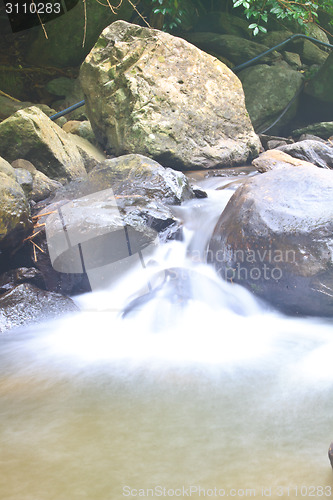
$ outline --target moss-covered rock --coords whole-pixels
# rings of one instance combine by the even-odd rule
[[[208,168],[244,164],[258,153],[259,141],[254,132],[245,107],[243,91],[240,81],[224,64],[184,40],[159,31],[141,27],[118,20],[103,31],[101,36],[81,67],[80,79],[86,98],[87,111],[96,137],[110,153],[117,155],[135,153],[151,157],[163,165],[178,169]]]
[[[19,158],[23,158],[33,163],[35,167],[49,177],[63,182],[69,180],[86,175],[83,159],[76,145],[70,140],[70,136],[64,132],[61,128],[49,119],[41,110],[36,107],[31,107],[19,111],[0,123],[0,153],[7,161],[11,162]]]
[[[30,209],[23,190],[17,182],[12,177],[0,172],[0,249],[11,249],[21,244],[24,238],[28,235],[32,228],[32,222],[30,216]]]

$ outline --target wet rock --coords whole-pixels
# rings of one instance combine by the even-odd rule
[[[28,283],[23,283],[15,287],[10,291],[0,297],[0,332],[2,333],[18,327],[58,317],[66,313],[79,311],[77,307],[71,299],[67,297],[40,289],[33,285]]]
[[[0,153],[7,161],[11,162],[19,158],[23,158],[33,163],[35,167],[49,177],[63,182],[86,175],[83,159],[75,144],[71,141],[70,137],[58,126],[51,121],[42,111],[35,107],[31,107],[17,112],[13,115],[0,123]]]
[[[181,169],[210,168],[243,164],[256,155],[259,149],[259,141],[254,132],[245,108],[243,91],[239,80],[224,64],[185,41],[162,32],[134,25],[118,20],[105,30],[81,67],[80,80],[86,97],[88,114],[96,137],[109,153],[117,156],[131,152],[151,157],[165,166]]]
[[[206,33],[196,33],[186,34],[186,39],[191,43],[203,50],[210,53],[224,57],[231,61],[235,65],[239,65],[252,59],[263,52],[265,52],[269,47],[250,40],[249,40],[232,35],[222,35],[208,32]],[[277,52],[273,52],[261,58],[260,62],[261,64],[275,61],[282,58]]]
[[[28,235],[32,227],[32,222],[30,216],[30,209],[24,193],[19,184],[11,177],[0,172],[0,250],[7,249],[12,249],[21,244],[22,240]]]
[[[280,150],[274,149],[275,150],[270,150],[263,153],[257,158],[252,161],[252,165],[261,173],[268,172],[268,171],[278,169],[276,168],[294,167],[313,166],[313,164],[293,157],[290,155]]]
[[[292,135],[296,137],[300,136],[303,134],[313,134],[322,138],[323,139],[327,139],[333,135],[333,122],[320,122],[322,123],[317,123],[309,125],[303,128],[297,129],[293,131]]]
[[[158,238],[164,239],[172,236],[179,226],[179,222],[168,205],[179,204],[183,201],[196,196],[184,174],[163,167],[153,160],[139,155],[126,155],[118,158],[106,160],[90,172],[87,179],[69,184],[57,192],[52,204],[45,207],[39,214],[55,212],[47,216],[40,217],[39,221],[46,224],[45,229],[36,238],[37,244],[43,249],[44,253],[37,252],[36,266],[42,272],[48,289],[72,294],[100,287],[107,282],[107,276],[115,272],[114,267],[121,267],[118,261],[126,261],[130,248],[130,254],[137,255],[151,245],[155,245]],[[98,274],[104,265],[103,275]]]
[[[222,278],[240,283],[257,295],[282,310],[292,314],[333,316],[333,290],[332,251],[333,211],[332,203],[333,187],[333,176],[331,171],[305,165],[301,168],[280,168],[250,179],[234,193],[217,223],[209,245],[208,260],[213,263]]]
[[[279,116],[301,87],[303,80],[302,74],[292,69],[285,63],[281,63],[270,66],[262,64],[247,68],[239,73],[244,89],[246,104],[251,120],[256,131],[263,133],[267,127],[270,127]],[[290,121],[296,116],[297,110],[297,98],[290,108],[274,127],[270,129],[270,133],[277,134],[282,132]]]
[[[22,159],[18,159],[11,163],[14,168],[17,177],[17,172],[25,172],[31,176],[32,180],[32,186],[28,185],[28,189],[26,193],[27,199],[35,201],[33,202],[38,202],[47,198],[55,191],[63,185],[59,182],[51,179],[41,172],[36,169],[32,163],[26,160]]]
[[[40,271],[33,267],[27,268],[26,266],[3,273],[0,277],[0,294],[3,294],[11,290],[16,286],[23,283],[29,283],[39,288],[44,289],[45,287],[45,283],[42,275]]]
[[[314,164],[322,168],[333,168],[333,146],[326,144],[320,142],[315,140],[306,140],[304,141],[300,141],[293,144],[279,147],[279,151],[280,150],[294,157]]]

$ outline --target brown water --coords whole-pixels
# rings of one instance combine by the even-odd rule
[[[191,297],[180,307],[174,300],[174,290],[167,289],[151,297],[137,312],[125,319],[109,309],[133,281],[138,285],[140,270],[108,290],[84,296],[79,299],[83,312],[55,322],[0,336],[0,500],[118,500],[122,498],[219,498],[223,497],[320,498],[331,496],[333,474],[327,456],[328,447],[333,438],[333,419],[332,322],[319,319],[290,319],[254,301],[249,293],[237,286],[216,282],[211,270],[205,265],[194,265],[186,258],[186,249],[205,239],[210,230],[195,214],[213,211],[209,201],[200,200],[181,209],[188,228],[188,239],[161,249],[155,260],[165,266],[181,265],[191,270]]]

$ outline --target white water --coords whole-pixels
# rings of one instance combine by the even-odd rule
[[[220,498],[224,496],[242,497],[309,498],[328,497],[333,484],[327,449],[333,438],[333,351],[332,322],[317,318],[289,318],[255,301],[249,293],[238,286],[220,282],[209,267],[190,258],[202,254],[218,214],[232,192],[212,192],[209,200],[195,200],[176,210],[185,222],[185,242],[174,242],[158,249],[147,270],[150,281],[166,268],[180,268],[178,278],[163,286],[123,320],[119,312],[145,283],[148,275],[136,269],[108,290],[82,296],[77,300],[84,312],[61,320],[0,336],[0,500],[103,500],[139,497]]]

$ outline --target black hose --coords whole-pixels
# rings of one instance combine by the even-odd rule
[[[320,41],[316,39],[303,34],[295,34],[290,37],[284,41],[265,51],[261,53],[252,59],[233,68],[232,69],[233,72],[237,72],[251,65],[255,62],[260,59],[264,56],[279,48],[283,47],[283,46],[297,38],[304,38],[315,43],[319,44],[332,49],[333,45]]]
[[[70,112],[84,105],[85,105],[85,100],[83,100],[79,102],[49,117],[51,120],[55,120],[60,117],[65,115]]]

